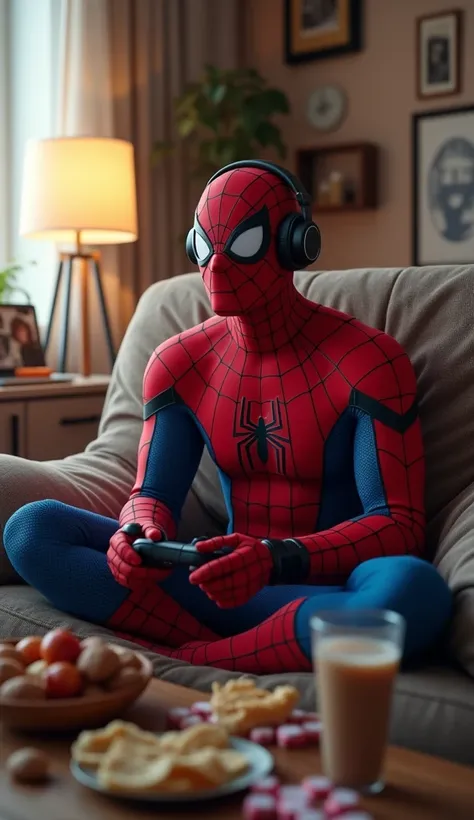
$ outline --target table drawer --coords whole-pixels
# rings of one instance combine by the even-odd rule
[[[0,405],[0,453],[15,455],[25,457],[25,404],[21,402],[5,402]]]
[[[90,441],[96,438],[104,401],[104,396],[91,395],[78,397],[32,400],[26,404],[26,445],[28,458],[38,460],[60,459],[76,453],[82,452]]]

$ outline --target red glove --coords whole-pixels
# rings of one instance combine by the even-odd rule
[[[141,497],[130,499],[124,507],[120,516],[120,525],[135,524],[141,528],[141,534],[129,535],[120,529],[110,538],[107,560],[109,568],[115,580],[120,584],[130,589],[154,586],[170,575],[171,569],[164,570],[142,566],[142,559],[132,547],[134,540],[139,537],[149,538],[155,541],[166,539],[167,534],[164,528],[157,520],[160,516],[162,505],[152,499]]]
[[[220,608],[231,608],[243,605],[268,584],[273,568],[273,561],[269,548],[258,539],[238,533],[234,533],[224,536],[220,536],[196,543],[196,549],[202,553],[209,553],[224,548],[232,548],[233,552],[229,555],[216,559],[193,571],[189,578],[190,583],[199,586]]]

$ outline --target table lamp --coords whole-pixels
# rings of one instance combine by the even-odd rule
[[[94,276],[111,364],[115,361],[115,353],[102,282],[99,253],[95,252],[85,253],[82,247],[132,242],[137,239],[137,212],[133,146],[129,142],[117,139],[89,137],[67,137],[28,141],[25,155],[20,215],[20,236],[48,240],[76,248],[73,252],[61,252],[51,311],[44,344],[45,353],[49,346],[60,290],[64,292],[64,308],[59,353],[59,372],[65,372],[66,367],[73,264],[77,259],[81,274],[82,373],[90,376],[90,351],[88,289],[89,273]]]

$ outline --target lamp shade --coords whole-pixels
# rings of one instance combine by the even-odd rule
[[[119,139],[87,137],[67,137],[41,140],[30,140],[27,144],[24,164],[20,216],[20,235],[37,239],[41,238],[60,243],[76,242],[79,231],[81,244],[99,245],[130,242],[137,239],[137,213],[133,147],[131,143]]]

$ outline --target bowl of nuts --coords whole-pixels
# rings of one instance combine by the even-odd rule
[[[96,636],[81,640],[68,630],[55,629],[42,636],[28,636],[20,640],[4,640],[0,642],[0,723],[21,730],[65,731],[97,727],[118,716],[140,696],[152,678],[153,670],[150,661],[140,653],[107,642]]]

